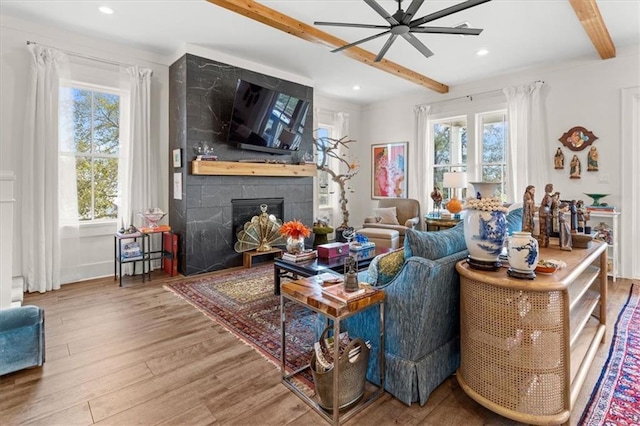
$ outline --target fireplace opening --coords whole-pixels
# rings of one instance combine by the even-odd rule
[[[283,220],[284,212],[284,198],[257,198],[253,199],[231,199],[232,209],[232,230],[233,234],[232,239],[234,245],[237,240],[237,233],[242,230],[245,223],[250,221],[253,216],[258,216],[261,214],[260,205],[265,204],[268,206],[267,213],[273,215],[278,219]]]

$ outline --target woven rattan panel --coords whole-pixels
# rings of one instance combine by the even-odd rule
[[[483,397],[507,409],[534,415],[549,415],[558,413],[570,405],[565,399],[565,353],[568,343],[564,336],[564,324],[568,324],[562,293],[558,291],[544,292],[522,291],[484,284],[480,282],[463,278],[461,290],[461,333],[462,353],[461,374],[468,385]]]

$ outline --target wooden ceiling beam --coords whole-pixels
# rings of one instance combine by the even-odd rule
[[[348,44],[348,42],[265,6],[252,0],[206,0],[211,3],[292,35],[311,42],[335,48]],[[351,58],[439,93],[446,93],[450,90],[448,86],[386,59],[382,59],[379,63],[374,61],[377,55],[356,46],[339,52]]]
[[[569,0],[571,5],[598,53],[602,59],[608,59],[616,56],[616,49],[601,15],[595,0]]]

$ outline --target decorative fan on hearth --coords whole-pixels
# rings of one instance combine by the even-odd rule
[[[250,222],[245,223],[243,229],[237,233],[238,240],[234,246],[234,250],[239,253],[251,250],[255,250],[259,252],[271,250],[273,245],[285,245],[285,241],[280,233],[280,229],[282,225],[282,221],[273,215],[267,213],[267,204],[260,204],[261,214],[257,216],[253,216]]]
[[[468,35],[478,35],[484,30],[475,28],[470,28],[465,24],[454,27],[421,26],[422,25],[487,2],[491,0],[469,0],[416,19],[412,19],[425,0],[413,0],[405,12],[401,7],[402,0],[397,0],[398,9],[392,16],[374,0],[363,0],[390,24],[388,25],[361,24],[351,23],[327,22],[315,21],[314,25],[334,26],[377,29],[384,29],[385,31],[332,50],[332,52],[338,52],[385,35],[390,34],[388,39],[376,57],[374,62],[379,62],[384,56],[397,37],[401,36],[411,44],[427,58],[433,55],[432,51],[413,35],[417,33]]]

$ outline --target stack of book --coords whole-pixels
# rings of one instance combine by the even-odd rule
[[[309,249],[297,254],[288,253],[286,252],[282,254],[282,259],[284,260],[296,262],[304,261],[314,259],[317,257],[317,251]]]
[[[206,155],[202,154],[204,155],[198,155],[196,158],[197,161],[216,161],[218,160],[218,156],[209,154],[210,155]]]
[[[354,251],[357,252],[370,249],[375,247],[375,243],[373,242],[368,241],[363,243],[353,242],[350,245],[350,251]]]
[[[127,243],[122,246],[121,255],[121,260],[139,260],[143,258],[142,251],[139,243],[135,241]]]
[[[378,290],[374,289],[367,285],[361,285],[359,289],[351,292],[347,292],[344,288],[344,284],[343,283],[325,287],[321,290],[324,297],[343,303],[347,303],[361,298],[366,297],[377,291]]]
[[[587,206],[587,211],[594,212],[604,212],[611,213],[616,212],[616,208],[617,207],[608,205],[606,206]]]

